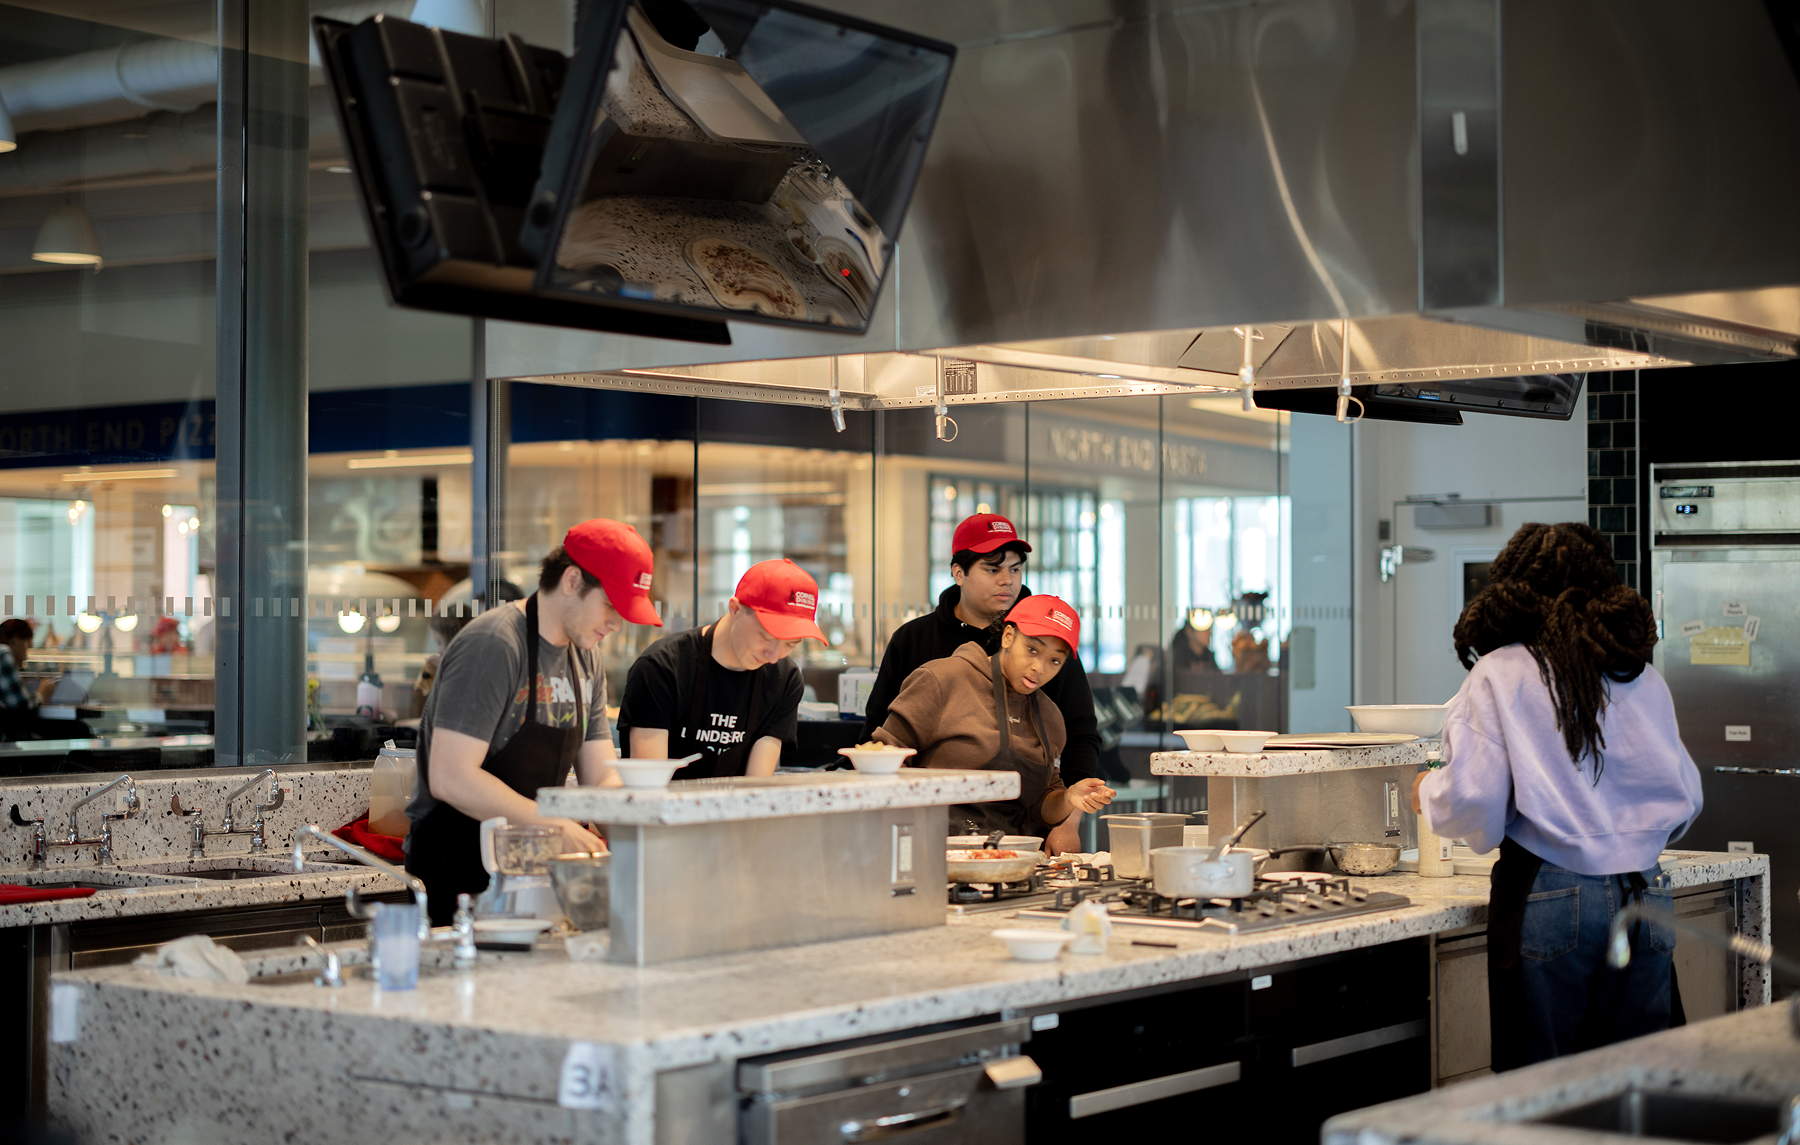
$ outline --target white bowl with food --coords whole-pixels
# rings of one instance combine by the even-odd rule
[[[1191,729],[1183,730],[1178,729],[1173,733],[1182,738],[1189,752],[1214,752],[1224,750],[1224,743],[1216,730]]]
[[[1239,731],[1219,731],[1215,733],[1222,741],[1226,751],[1234,753],[1247,754],[1261,751],[1270,739],[1278,733],[1270,731],[1257,731],[1241,730]]]
[[[869,741],[853,747],[841,748],[838,752],[850,760],[856,771],[867,774],[884,775],[895,774],[903,765],[906,759],[915,753],[915,748],[901,747],[873,741]]]
[[[1005,943],[1014,960],[1033,962],[1044,962],[1056,960],[1065,946],[1074,940],[1076,935],[1068,931],[1018,927],[997,929],[991,933]]]
[[[674,773],[681,766],[683,761],[668,759],[618,759],[613,763],[625,787],[636,789],[649,789],[665,787],[669,784]]]
[[[997,884],[1018,882],[1028,878],[1046,856],[1040,851],[1024,851],[1002,848],[991,850],[946,850],[946,874],[949,882],[971,884]]]
[[[1407,704],[1346,706],[1357,729],[1366,732],[1386,732],[1410,734],[1427,738],[1434,738],[1440,735],[1447,715],[1448,703],[1438,704]]]
[[[1044,837],[1005,835],[999,840],[998,847],[1002,849],[1028,852],[1043,850]],[[990,836],[976,835],[959,835],[947,837],[946,842],[947,849],[951,851],[966,851],[987,849]]]

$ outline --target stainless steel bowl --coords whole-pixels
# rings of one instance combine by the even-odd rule
[[[1398,844],[1365,842],[1349,842],[1345,843],[1326,843],[1325,847],[1340,870],[1347,875],[1362,877],[1384,875],[1394,870],[1399,860],[1401,848]]]

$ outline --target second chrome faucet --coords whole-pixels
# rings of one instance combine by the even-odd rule
[[[267,851],[266,814],[282,807],[286,791],[276,782],[274,769],[264,769],[226,796],[224,816],[218,830],[204,827],[204,810],[183,808],[177,795],[171,798],[170,813],[191,819],[190,859],[205,858],[206,838],[218,836],[250,835],[250,853],[261,853]],[[249,828],[241,828],[236,825],[235,807],[238,800],[260,784],[269,783],[268,793],[263,802],[254,805],[255,817]]]

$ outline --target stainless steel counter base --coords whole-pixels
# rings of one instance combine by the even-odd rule
[[[612,853],[610,962],[642,966],[699,956],[785,946],[944,925],[946,807],[941,805],[678,825],[605,826]]]

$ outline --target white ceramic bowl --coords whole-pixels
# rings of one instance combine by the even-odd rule
[[[1181,737],[1186,744],[1187,750],[1195,752],[1216,752],[1224,749],[1224,744],[1215,730],[1176,730],[1174,734]]]
[[[531,945],[542,933],[555,925],[553,920],[531,917],[527,918],[488,918],[476,919],[473,924],[476,942],[481,943],[497,943],[513,945]]]
[[[839,753],[847,757],[858,772],[881,775],[897,773],[907,758],[916,753],[915,749],[902,747],[886,747],[878,749],[856,748],[839,748]]]
[[[1236,753],[1253,753],[1261,751],[1265,745],[1276,733],[1268,731],[1220,731],[1215,733],[1222,741],[1226,751]]]
[[[1042,851],[1043,837],[1003,836],[999,845],[1000,849],[1014,850],[1027,852]],[[947,851],[986,849],[988,836],[973,835],[948,836],[946,840]]]
[[[618,759],[614,763],[626,788],[658,788],[667,786],[679,765],[678,761],[665,759]]]
[[[992,932],[994,936],[1005,942],[1012,957],[1019,961],[1042,962],[1055,960],[1060,954],[1064,946],[1076,937],[1073,933],[1062,930],[1050,930],[1031,928],[1002,928]]]
[[[1396,704],[1392,705],[1364,705],[1347,707],[1357,729],[1366,732],[1405,733],[1433,739],[1441,734],[1447,711],[1448,704]]]

